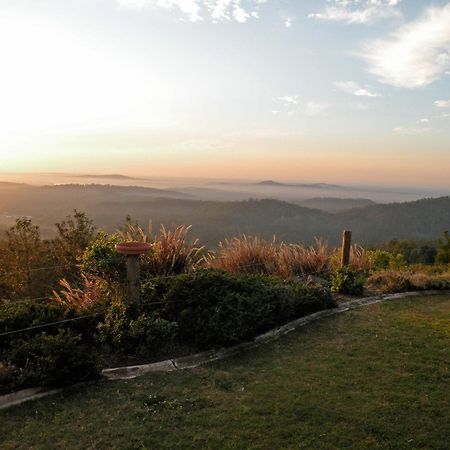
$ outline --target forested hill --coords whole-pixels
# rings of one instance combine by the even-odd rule
[[[386,241],[394,238],[403,239],[438,239],[445,230],[450,230],[450,197],[445,197],[393,204],[378,204],[332,213],[271,199],[224,202],[191,200],[180,198],[166,198],[170,196],[183,196],[182,192],[157,190],[136,187],[98,186],[61,186],[37,188],[19,185],[0,186],[0,227],[4,229],[13,224],[17,216],[27,216],[40,226],[44,236],[49,235],[55,223],[60,221],[74,209],[86,212],[98,226],[111,231],[122,225],[127,214],[144,225],[151,219],[156,228],[161,222],[168,226],[183,224],[192,224],[192,235],[199,237],[204,244],[212,247],[225,238],[244,233],[270,238],[274,235],[283,240],[294,242],[298,241],[311,242],[315,236],[324,237],[334,244],[339,242],[341,232],[344,228],[353,230],[355,241],[370,243]]]

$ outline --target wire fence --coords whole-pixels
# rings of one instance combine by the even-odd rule
[[[59,269],[63,269],[80,268],[80,265],[76,264],[65,264],[63,265],[59,265],[40,267],[25,269],[9,269],[5,271],[0,272],[0,277],[7,278],[12,274],[25,274],[38,272],[43,271],[47,271]]]
[[[249,264],[237,264],[235,272],[246,274],[270,274],[275,272],[276,268],[276,263],[267,263],[260,261],[256,261]],[[0,333],[0,337],[7,337],[26,332],[34,331],[85,319],[96,317],[93,315],[84,315],[79,317],[46,323],[6,332]],[[21,273],[36,272],[59,269],[80,268],[79,264],[73,264],[69,265],[57,265],[33,268],[28,270],[20,270],[8,271],[8,273]],[[11,302],[30,301],[52,300],[52,294],[32,298],[28,297],[17,299],[11,299]],[[151,306],[155,306],[179,304],[185,302],[185,300],[179,301],[160,301],[146,302],[146,305]],[[208,264],[207,262],[198,268],[211,269],[220,269],[220,260],[218,257],[218,267],[214,267],[214,264]],[[0,279],[5,273],[0,273]],[[314,275],[313,273],[309,275]]]
[[[33,331],[39,329],[47,328],[56,325],[82,320],[88,318],[92,318],[95,316],[91,315],[84,315],[86,316],[81,316],[69,319],[59,320],[61,321],[56,321],[44,324],[37,325],[29,327],[2,333],[0,333],[0,337],[4,337],[22,333],[24,332]]]

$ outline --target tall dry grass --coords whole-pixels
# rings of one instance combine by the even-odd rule
[[[220,269],[233,273],[244,273],[276,275],[286,278],[295,276],[318,275],[325,273],[329,269],[331,250],[323,240],[316,239],[315,245],[308,247],[298,244],[287,244],[283,242],[278,243],[274,237],[271,241],[266,241],[257,237],[242,235],[242,236],[226,240],[219,245],[218,251],[209,257],[207,263],[208,267]]]
[[[149,242],[152,246],[152,250],[149,254],[142,257],[141,269],[143,273],[148,273],[154,275],[175,275],[193,270],[203,262],[204,258],[204,247],[200,246],[199,239],[189,240],[188,235],[191,226],[183,225],[179,226],[172,230],[166,229],[162,224],[157,235],[152,232],[152,224],[150,221],[147,231],[142,228],[138,225],[129,223],[126,230],[119,233],[124,240],[130,241]]]
[[[159,234],[152,237],[150,241],[153,246],[154,251],[151,255],[144,257],[143,270],[156,275],[171,275],[192,271],[202,263],[204,255],[204,247],[199,246],[199,240],[195,239],[189,242],[188,235],[191,226],[182,225],[172,230],[168,230],[163,226],[161,226]]]
[[[277,273],[278,259],[278,245],[275,238],[271,241],[266,241],[257,237],[244,235],[226,240],[220,243],[218,251],[210,255],[207,261],[207,267],[224,270],[233,273],[272,274]]]
[[[367,272],[371,271],[374,267],[373,261],[370,256],[370,253],[364,248],[358,245],[352,245],[350,255],[350,263],[349,265],[352,270],[358,271]]]
[[[330,267],[330,258],[332,254],[332,250],[325,241],[316,238],[315,245],[307,247],[301,244],[289,244],[281,243],[279,248],[278,269],[278,274],[286,278],[294,276],[319,275],[326,273]]]
[[[83,274],[81,275],[83,284],[82,288],[74,288],[66,279],[62,279],[58,282],[62,288],[59,293],[54,290],[52,293],[53,295],[53,300],[79,312],[83,312],[88,310],[93,306],[103,301],[104,295],[102,288],[102,279],[95,277],[88,278]]]

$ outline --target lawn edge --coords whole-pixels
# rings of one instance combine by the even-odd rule
[[[122,380],[133,379],[151,372],[168,372],[193,368],[237,354],[245,350],[257,347],[262,344],[271,342],[307,324],[322,318],[331,316],[361,307],[386,301],[412,297],[442,295],[450,294],[450,290],[425,290],[372,296],[343,301],[335,308],[322,310],[294,320],[260,335],[249,341],[231,347],[207,351],[186,356],[147,364],[102,369],[101,375],[109,380]],[[35,400],[61,392],[63,389],[46,390],[41,387],[20,390],[0,397],[0,411],[29,401]]]

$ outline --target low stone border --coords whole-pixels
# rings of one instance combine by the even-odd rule
[[[60,392],[63,389],[47,390],[41,387],[25,389],[1,396],[0,397],[0,410],[8,408],[29,401],[34,400],[50,395]]]
[[[449,294],[449,290],[435,291],[418,291],[369,297],[341,302],[337,308],[327,310],[323,310],[295,320],[276,328],[256,337],[253,341],[242,343],[232,347],[204,352],[178,358],[166,360],[148,364],[104,369],[101,374],[110,380],[117,380],[132,379],[151,372],[167,372],[193,368],[237,354],[243,351],[272,341],[298,328],[321,318],[330,316],[367,305],[408,297],[419,296],[444,295]],[[42,388],[31,388],[0,396],[0,410],[29,401],[34,400],[60,392],[63,389],[49,390]]]
[[[384,301],[416,296],[420,296],[446,294],[450,293],[450,291],[445,290],[435,290],[431,291],[420,291],[374,296],[358,299],[353,299],[345,302],[341,302],[337,308],[327,310],[323,310],[295,320],[267,332],[254,338],[253,341],[243,343],[227,348],[199,353],[179,358],[171,359],[148,364],[104,369],[101,374],[111,380],[132,379],[150,372],[166,372],[185,369],[192,368],[236,354],[242,351],[274,340],[296,329],[320,318],[330,316],[353,309],[372,304],[379,303]]]

